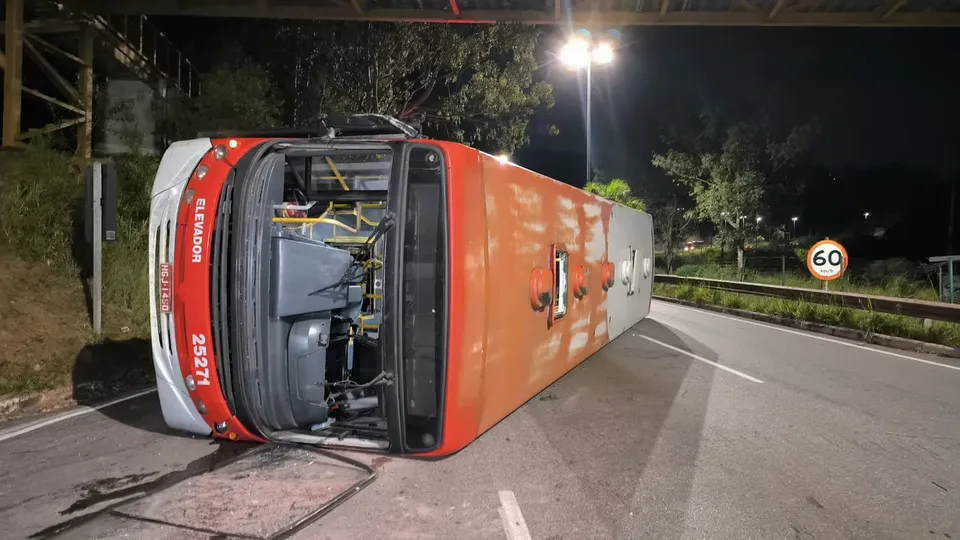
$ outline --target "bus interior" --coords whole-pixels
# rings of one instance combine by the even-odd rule
[[[399,418],[409,450],[433,449],[439,438],[443,367],[445,240],[442,192],[442,158],[438,149],[374,141],[321,144],[304,141],[277,143],[253,165],[252,174],[264,182],[259,206],[268,217],[264,263],[269,291],[259,297],[268,305],[265,360],[252,370],[258,380],[247,382],[246,402],[273,438],[292,442],[369,449],[388,449],[391,444],[386,403],[389,388],[402,376]],[[395,311],[399,321],[399,348],[382,349],[385,285],[389,265],[402,275]],[[399,185],[394,161],[403,152],[404,197],[397,216],[388,210],[388,194]],[[398,247],[399,264],[387,254],[388,236],[399,229]]]

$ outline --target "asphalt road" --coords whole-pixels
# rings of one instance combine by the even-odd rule
[[[365,456],[380,472],[377,481],[295,537],[301,539],[379,538],[404,539],[696,539],[929,539],[960,537],[960,363],[880,349],[657,302],[650,317],[553,385],[455,457],[433,462]],[[43,538],[41,532],[82,517],[149,487],[207,467],[238,452],[238,446],[176,435],[165,428],[154,395],[148,395],[3,440],[12,428],[0,424],[0,524],[3,538]],[[68,531],[65,538],[209,538],[101,515]],[[216,517],[198,525],[216,529]]]

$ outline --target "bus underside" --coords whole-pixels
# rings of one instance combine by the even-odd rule
[[[269,439],[332,446],[403,451],[428,451],[436,447],[440,437],[445,299],[445,248],[442,155],[434,148],[407,144],[373,141],[274,141],[243,157],[224,187],[212,248],[211,285],[215,351],[225,399],[240,420]]]

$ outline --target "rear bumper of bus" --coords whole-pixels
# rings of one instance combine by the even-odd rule
[[[210,139],[197,139],[175,143],[166,151],[158,169],[151,196],[149,244],[150,319],[152,353],[157,380],[157,389],[163,416],[169,427],[207,436],[212,431],[189,396],[181,369],[177,351],[178,327],[175,323],[172,296],[177,249],[176,242],[177,220],[183,193],[190,176],[202,158],[212,148]]]

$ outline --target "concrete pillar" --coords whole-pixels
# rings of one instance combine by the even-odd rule
[[[161,101],[160,92],[139,79],[109,79],[103,87],[101,121],[98,127],[97,153],[110,155],[127,153],[134,150],[145,154],[158,155],[162,149],[157,134],[157,126],[161,111]]]

